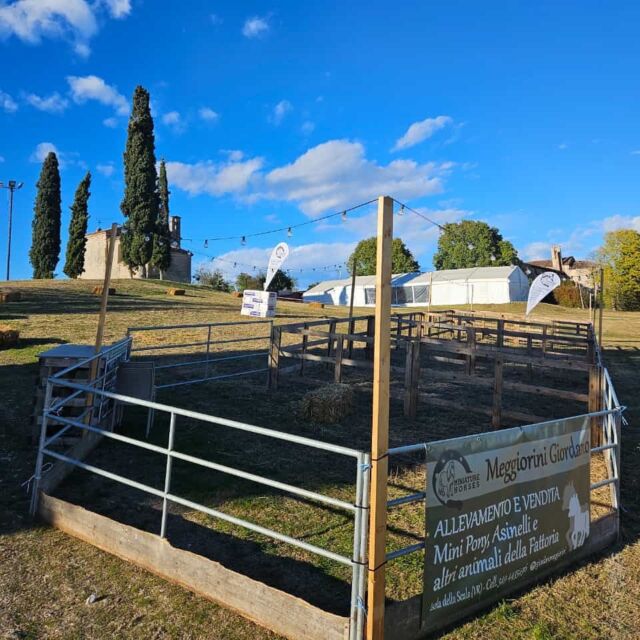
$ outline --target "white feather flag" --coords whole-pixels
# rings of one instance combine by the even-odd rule
[[[559,276],[557,273],[549,272],[544,272],[535,278],[530,288],[528,298],[526,314],[527,315],[553,290],[560,285],[561,281]]]
[[[264,285],[265,292],[275,275],[289,255],[289,248],[287,244],[281,241],[274,249],[269,260],[266,278]]]

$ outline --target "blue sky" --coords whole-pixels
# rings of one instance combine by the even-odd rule
[[[204,243],[204,238],[245,234],[301,222],[388,193],[441,222],[469,217],[495,224],[526,258],[548,257],[550,243],[562,243],[564,253],[584,257],[598,245],[605,230],[626,226],[640,229],[640,123],[639,42],[640,4],[631,2],[329,2],[220,2],[149,0],[0,0],[0,180],[17,179],[26,184],[16,196],[12,277],[31,277],[28,255],[35,186],[44,152],[55,147],[62,162],[63,208],[63,252],[73,192],[87,169],[93,174],[90,229],[121,221],[122,161],[130,96],[138,83],[150,90],[156,127],[156,151],[168,162],[172,213],[183,216],[184,246],[195,252],[194,265],[212,255],[227,259],[212,263],[233,276],[233,262],[266,266],[269,250],[282,239],[293,247],[288,265],[302,284],[338,275],[331,265],[342,263],[358,240],[374,233],[374,216],[371,208],[295,231],[250,239],[244,247],[236,240]],[[413,214],[395,218],[396,230],[428,270],[437,240],[437,230]],[[0,264],[4,265],[6,246],[6,191],[0,194]]]

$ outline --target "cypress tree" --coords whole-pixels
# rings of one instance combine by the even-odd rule
[[[58,160],[55,152],[49,152],[43,163],[39,179],[37,183],[37,193],[34,208],[34,216],[32,224],[32,244],[29,254],[30,261],[33,268],[33,277],[37,279],[50,279],[54,277],[54,271],[59,260],[60,246],[61,208],[60,177]]]
[[[150,261],[153,247],[153,235],[159,211],[153,119],[150,112],[149,93],[139,85],[134,92],[132,110],[128,127],[128,134],[124,158],[125,193],[120,208],[125,217],[124,232],[121,242],[123,259],[132,273],[134,269],[140,267],[144,278],[147,274],[146,264]]]
[[[169,218],[169,193],[165,162],[163,158],[160,163],[158,182],[159,212],[155,232],[153,238],[153,250],[150,264],[159,270],[161,279],[164,273],[169,267],[171,262]]]
[[[88,220],[88,201],[90,194],[91,175],[88,171],[84,178],[79,184],[75,193],[73,205],[70,207],[72,213],[69,228],[69,234],[66,251],[66,259],[64,269],[64,273],[71,278],[76,278],[81,275],[84,270],[84,263],[86,243],[86,236]]]

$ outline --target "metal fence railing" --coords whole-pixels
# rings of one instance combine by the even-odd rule
[[[55,408],[50,402],[45,404],[43,425],[38,452],[31,507],[32,515],[37,512],[43,462],[45,458],[75,467],[162,499],[159,537],[166,538],[168,503],[177,504],[334,561],[351,568],[350,639],[362,638],[365,612],[364,608],[368,520],[370,455],[366,452],[305,437],[119,394],[102,387],[102,381],[98,380],[93,384],[78,384],[58,376],[50,377],[47,384],[47,398],[51,398],[53,387],[59,387],[72,391],[71,395],[84,394],[97,398],[96,406],[108,402],[121,406],[138,406],[169,416],[168,442],[166,446],[161,446],[72,418],[55,417],[65,425],[64,429],[74,429],[166,456],[164,486],[160,489],[91,464],[70,454],[52,448],[61,432],[46,439],[46,422]],[[177,460],[276,489],[289,495],[352,513],[354,520],[354,532],[350,556],[340,554],[180,496],[172,490],[172,465]],[[174,447],[179,418],[187,419],[294,444],[355,459],[355,493],[353,501],[348,501],[218,463],[179,451]]]
[[[134,338],[134,345],[131,350],[133,357],[152,357],[156,359],[162,358],[164,362],[157,362],[154,367],[158,380],[154,388],[161,389],[187,385],[266,372],[269,341],[273,324],[272,320],[252,321],[129,327],[126,336]],[[222,346],[224,350],[247,344],[257,345],[255,349],[229,355],[220,354],[217,350]],[[257,361],[264,356],[264,362],[255,366],[229,371],[228,364],[240,361]],[[264,335],[252,335],[255,325],[263,324],[266,330]],[[224,364],[226,368],[222,371],[211,371]],[[243,331],[248,328],[249,332],[243,336]],[[171,341],[166,341],[169,334]]]
[[[603,453],[608,477],[590,484],[590,491],[593,492],[605,486],[611,486],[611,507],[615,513],[619,515],[620,505],[620,468],[621,426],[626,423],[623,413],[626,408],[618,400],[608,369],[602,368],[601,402],[602,410],[576,417],[590,418],[598,421],[601,428],[602,440],[601,445],[591,447],[591,455]],[[388,449],[389,458],[404,455],[425,453],[430,443],[423,442]],[[387,508],[391,509],[426,500],[426,493],[422,491],[395,498],[387,501]],[[388,561],[425,549],[425,542],[421,542],[387,553],[386,559]]]

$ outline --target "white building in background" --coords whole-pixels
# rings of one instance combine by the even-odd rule
[[[500,304],[527,300],[529,285],[528,276],[517,266],[502,266],[403,274],[392,275],[392,305],[400,307],[423,306],[429,304],[450,306],[468,304]],[[303,293],[304,302],[318,302],[335,305],[350,305],[351,278],[321,282]],[[358,276],[355,281],[354,306],[375,306],[375,276]]]

